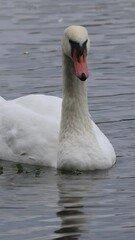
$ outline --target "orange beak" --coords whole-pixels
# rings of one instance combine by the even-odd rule
[[[74,64],[75,74],[80,80],[85,81],[87,79],[89,75],[87,66],[86,55],[86,51],[85,49],[82,55],[78,55],[78,53],[76,49],[74,49],[73,56],[73,60]]]

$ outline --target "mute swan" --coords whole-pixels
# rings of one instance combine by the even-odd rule
[[[89,38],[86,28],[79,26],[71,26],[65,29],[62,41],[63,69],[63,100],[57,97],[41,95],[30,95],[9,101],[4,100],[1,96],[0,101],[0,159],[31,164],[36,164],[54,167],[60,169],[71,169],[90,170],[110,168],[115,162],[116,156],[112,145],[104,134],[100,130],[92,120],[89,114],[87,100],[87,89],[86,80],[88,77],[88,70],[86,60],[89,49]],[[62,105],[62,112],[61,109],[61,103]]]

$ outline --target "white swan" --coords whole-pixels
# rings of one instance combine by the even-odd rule
[[[6,102],[3,98],[0,98],[0,159],[32,164],[38,164],[63,169],[71,169],[90,170],[110,168],[115,162],[116,158],[114,150],[110,142],[91,119],[88,109],[87,98],[87,91],[86,80],[88,77],[88,72],[86,60],[89,47],[89,40],[87,30],[81,26],[71,26],[65,29],[62,41],[63,65],[63,101],[58,97],[39,95],[30,95]],[[61,102],[62,104],[62,115],[61,112]]]

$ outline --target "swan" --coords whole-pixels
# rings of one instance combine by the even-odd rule
[[[87,85],[86,80],[89,76],[87,64],[87,55],[89,51],[90,41],[86,28],[81,26],[70,26],[65,29],[62,40],[63,77],[63,100],[59,97],[43,95],[30,95],[21,97],[13,100],[7,101],[1,97],[0,100],[0,159],[17,162],[42,165],[48,166],[60,169],[71,170],[77,169],[86,171],[87,170],[106,169],[112,167],[116,160],[116,156],[113,146],[107,138],[101,131],[91,118],[88,108],[87,95]]]

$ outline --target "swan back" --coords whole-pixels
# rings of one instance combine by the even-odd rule
[[[5,101],[5,99],[0,96],[0,103]]]

